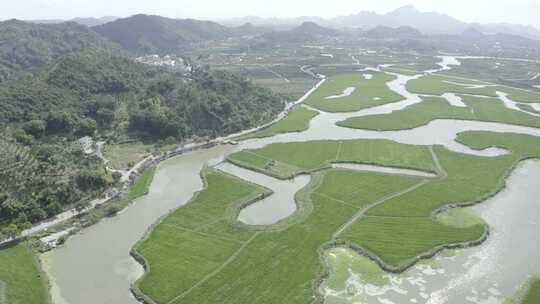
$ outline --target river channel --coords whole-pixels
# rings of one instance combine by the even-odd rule
[[[468,130],[482,130],[498,132],[512,132],[540,136],[540,129],[495,123],[454,120],[436,120],[424,126],[409,130],[382,132],[351,129],[338,127],[335,123],[350,117],[386,113],[398,110],[422,101],[420,96],[406,91],[405,84],[408,80],[420,77],[394,74],[397,78],[387,84],[389,88],[405,97],[403,101],[350,113],[321,113],[312,120],[308,130],[298,133],[280,134],[269,138],[245,140],[236,146],[222,145],[181,155],[161,163],[158,167],[149,194],[135,201],[133,205],[115,217],[107,219],[70,238],[65,244],[41,257],[45,270],[51,279],[54,304],[138,304],[131,294],[128,287],[142,274],[142,267],[130,257],[129,251],[151,226],[163,216],[186,203],[202,186],[199,171],[207,164],[229,173],[262,185],[274,191],[274,195],[245,209],[240,213],[239,220],[247,224],[271,224],[291,214],[296,206],[291,202],[295,192],[309,182],[309,176],[299,176],[293,181],[281,181],[221,162],[227,154],[246,148],[258,148],[271,143],[303,141],[322,139],[388,139],[403,143],[425,145],[443,145],[454,151],[487,156],[499,155],[508,152],[500,149],[473,150],[455,141],[456,133]],[[504,232],[507,227],[526,233],[521,235],[530,236],[538,230],[535,222],[529,225],[527,221],[536,221],[530,216],[540,214],[540,204],[535,204],[531,201],[540,196],[539,187],[530,184],[540,180],[540,163],[528,163],[519,168],[508,183],[510,187],[489,201],[474,208],[493,228],[493,235],[485,244],[475,248],[464,250],[457,255],[442,262],[442,268],[433,276],[424,275],[421,268],[416,275],[425,281],[422,286],[404,283],[393,289],[418,294],[412,302],[411,297],[397,298],[396,302],[383,302],[391,298],[388,292],[383,295],[376,295],[369,299],[370,303],[423,303],[432,298],[420,296],[437,292],[441,296],[429,303],[454,303],[455,295],[467,295],[470,288],[467,279],[483,272],[496,282],[490,285],[486,280],[475,286],[478,299],[486,299],[490,289],[493,293],[510,293],[526,279],[526,274],[532,271],[540,271],[540,252],[533,243]],[[500,270],[504,272],[511,268],[513,274],[504,278],[494,272],[496,263],[509,263]],[[510,264],[513,250],[520,251],[519,263]],[[444,63],[455,64],[452,59],[442,58]],[[500,215],[510,211],[510,217]],[[526,217],[520,224],[520,217]]]

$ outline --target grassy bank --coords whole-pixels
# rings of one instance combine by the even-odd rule
[[[44,276],[41,272],[36,258],[26,243],[21,243],[7,248],[0,249],[0,303],[7,304],[46,304],[50,303],[46,280]]]
[[[504,123],[518,125],[540,128],[540,117],[533,116],[522,112],[506,108],[500,100],[492,98],[484,98],[469,96],[461,96],[467,107],[458,107],[450,105],[446,99],[437,97],[423,97],[423,102],[412,105],[402,110],[393,112],[389,114],[383,114],[349,118],[349,119],[336,123],[340,126],[352,128],[375,130],[393,130],[410,129],[425,125],[431,121],[437,119],[456,119],[480,121]]]
[[[533,304],[540,303],[540,278],[537,277],[531,282],[525,295],[523,299],[522,304]]]
[[[309,123],[311,119],[318,115],[318,112],[301,106],[297,106],[292,109],[286,117],[272,125],[254,133],[246,136],[241,139],[250,138],[260,138],[269,137],[280,133],[299,132],[307,130],[309,127]]]
[[[142,174],[137,177],[134,183],[131,187],[128,196],[129,200],[133,200],[147,194],[154,176],[156,168],[154,165],[145,169]]]
[[[389,89],[385,83],[394,79],[396,77],[385,73],[368,71],[370,72],[361,72],[341,74],[336,75],[329,78],[314,92],[308,98],[305,103],[320,110],[327,112],[349,112],[380,105],[400,101],[403,97]],[[346,88],[355,88],[351,95],[343,97],[331,99],[326,98],[330,96],[341,95]],[[364,78],[363,74],[372,75],[371,79]]]
[[[535,304],[540,303],[540,275],[536,274],[526,281],[511,298],[507,298],[502,304]]]
[[[517,107],[524,111],[534,114],[540,114],[540,111],[536,110],[534,107],[529,104],[517,104]]]

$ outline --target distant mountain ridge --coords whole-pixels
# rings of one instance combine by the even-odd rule
[[[413,5],[408,5],[386,13],[382,14],[374,12],[364,11],[354,14],[346,16],[340,16],[329,19],[325,19],[318,17],[302,17],[287,19],[252,17],[237,18],[220,21],[226,25],[230,25],[241,24],[249,22],[255,25],[272,27],[277,29],[292,28],[301,24],[307,21],[315,22],[322,26],[334,28],[373,28],[379,26],[391,27],[393,28],[405,26],[412,27],[420,31],[425,34],[459,34],[468,28],[473,26],[483,33],[490,34],[502,33],[523,36],[532,39],[540,40],[540,30],[532,26],[528,26],[516,24],[482,24],[474,23],[470,24],[446,14],[435,12],[420,12]]]
[[[286,43],[305,43],[317,41],[321,39],[331,38],[340,35],[339,31],[334,29],[324,27],[317,24],[313,22],[305,22],[297,27],[293,28],[289,30],[269,32],[262,35],[261,37],[268,42],[277,44]]]
[[[378,26],[368,30],[363,33],[363,37],[374,39],[386,39],[390,38],[409,39],[418,38],[422,37],[422,33],[418,30],[412,27],[408,26],[402,26],[393,28],[385,26]]]
[[[110,16],[107,16],[103,17],[96,18],[90,17],[78,17],[71,19],[65,20],[61,19],[39,20],[26,20],[29,22],[41,24],[57,24],[67,22],[74,22],[78,24],[90,27],[99,25],[114,21],[118,19],[120,19],[120,17]]]

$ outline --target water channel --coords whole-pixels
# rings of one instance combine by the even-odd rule
[[[272,143],[302,141],[321,139],[340,139],[379,138],[392,140],[402,143],[426,145],[443,145],[452,150],[464,153],[491,156],[508,153],[501,149],[474,150],[455,142],[456,133],[468,130],[482,130],[500,132],[512,132],[540,136],[540,129],[494,123],[452,120],[436,120],[424,126],[409,130],[386,132],[359,130],[337,127],[335,123],[350,117],[375,114],[390,113],[421,101],[420,96],[406,91],[405,84],[408,80],[420,77],[394,74],[397,78],[387,84],[389,88],[405,97],[403,101],[349,113],[321,113],[311,121],[310,128],[305,132],[282,134],[268,138],[243,141],[237,146],[221,145],[175,157],[160,164],[148,195],[141,198],[119,215],[101,222],[72,237],[62,246],[42,256],[42,261],[53,285],[52,292],[55,304],[134,304],[138,302],[130,295],[129,286],[142,274],[142,267],[129,256],[129,251],[151,225],[172,210],[188,202],[194,193],[203,187],[199,173],[205,164],[214,165],[218,169],[265,186],[275,192],[273,196],[242,210],[238,219],[248,224],[268,224],[276,222],[294,212],[293,194],[309,182],[309,176],[300,176],[292,181],[281,181],[222,162],[225,155],[246,148],[257,148]],[[539,197],[538,187],[526,187],[540,179],[540,165],[527,163],[513,174],[507,190],[488,202],[475,208],[486,221],[494,227],[493,236],[482,246],[465,250],[456,256],[442,262],[444,273],[430,277],[422,277],[426,282],[418,293],[427,294],[440,290],[442,301],[429,303],[457,303],[443,299],[450,299],[468,288],[459,277],[473,276],[469,272],[472,267],[463,268],[464,263],[469,261],[482,271],[496,271],[491,263],[508,262],[503,270],[517,273],[504,279],[493,274],[498,292],[507,294],[524,281],[527,272],[538,270],[531,265],[540,263],[534,243],[504,233],[504,228],[526,230],[530,237],[538,228],[524,220],[518,228],[521,215],[532,221],[531,215],[540,214],[540,205],[532,202],[533,198]],[[510,264],[507,260],[513,250],[520,250],[519,263]],[[391,296],[374,296],[373,303],[393,303],[378,301]],[[416,285],[403,284],[401,289],[415,291]],[[484,286],[479,285],[477,292],[481,295],[486,292]],[[510,217],[500,216],[501,212],[516,212]],[[414,296],[416,301],[425,303],[426,298]],[[443,58],[445,64],[456,64],[453,60]],[[509,210],[492,207],[501,205]],[[418,276],[423,275],[420,269]]]

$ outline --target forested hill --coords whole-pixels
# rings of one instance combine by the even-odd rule
[[[9,79],[14,79],[32,72],[34,72],[53,62],[68,53],[91,49],[104,51],[109,50],[120,53],[120,47],[116,44],[102,37],[89,28],[72,22],[57,24],[37,24],[15,20],[0,22],[0,83],[4,82]]]
[[[221,71],[213,71],[203,68],[195,69],[189,76],[156,67],[136,63],[129,59],[100,52],[86,51],[66,55],[49,69],[38,76],[25,78],[18,82],[0,87],[0,101],[4,106],[0,111],[0,122],[4,124],[19,123],[35,119],[45,120],[52,112],[64,112],[72,117],[74,121],[89,117],[97,121],[97,126],[107,130],[111,124],[127,127],[123,129],[114,128],[116,133],[135,133],[160,138],[172,136],[179,139],[197,135],[220,135],[241,130],[267,120],[283,108],[282,99],[267,90],[255,86],[247,80],[237,75]]]
[[[14,82],[10,82],[0,86],[0,204],[0,236],[11,235],[32,223],[54,215],[67,207],[93,197],[115,182],[104,170],[101,161],[94,156],[85,156],[74,142],[82,136],[100,137],[113,143],[128,139],[176,142],[195,136],[218,136],[242,130],[269,120],[283,108],[282,99],[269,91],[255,86],[244,78],[230,73],[199,68],[187,75],[156,67],[136,63],[130,59],[112,55],[106,52],[84,51],[66,55],[40,73]]]
[[[128,50],[137,54],[150,54],[157,53],[162,54],[169,53],[173,53],[186,48],[193,44],[224,39],[232,35],[232,30],[216,23],[208,21],[202,21],[190,19],[173,19],[157,16],[139,14],[126,18],[120,19],[98,26],[91,28],[110,40],[118,43]]]

